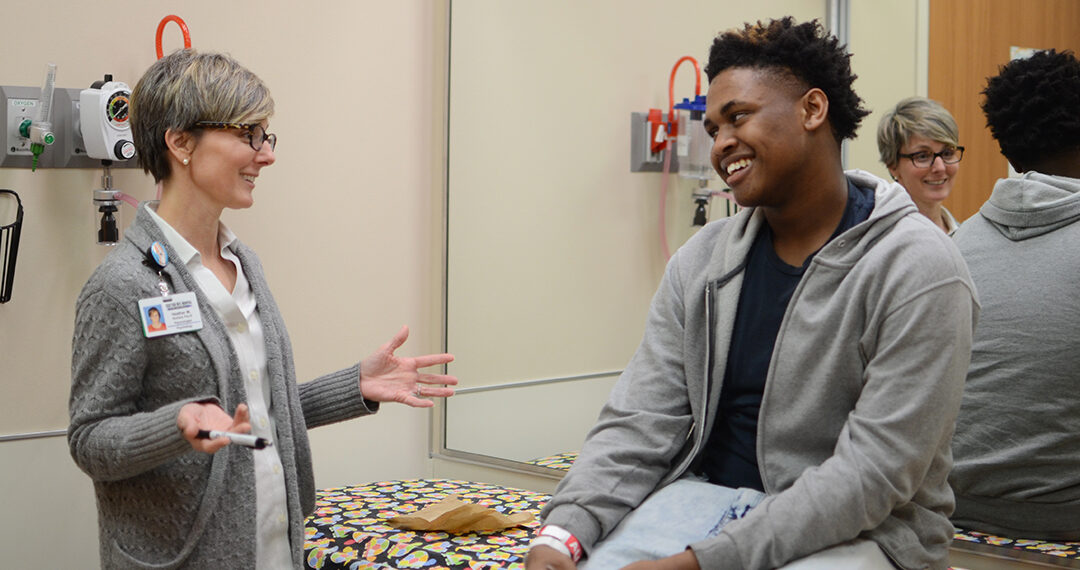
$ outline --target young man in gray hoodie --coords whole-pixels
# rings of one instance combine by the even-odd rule
[[[954,522],[962,528],[1025,538],[1080,541],[1080,293],[1080,115],[1080,62],[1072,53],[1049,50],[1007,64],[987,84],[983,109],[991,131],[1006,158],[1022,176],[998,180],[987,203],[955,233],[955,240],[968,264],[982,304],[954,445],[955,469],[950,479],[958,496]]]
[[[642,343],[620,378],[575,463],[544,510],[544,523],[526,561],[530,570],[575,568],[577,558],[591,570],[615,568],[780,568],[943,568],[951,538],[950,441],[969,359],[976,304],[966,266],[950,239],[919,212],[902,187],[861,171],[842,171],[841,146],[867,114],[853,89],[848,53],[815,22],[798,24],[787,18],[724,32],[714,42],[706,72],[709,79],[705,126],[714,141],[712,163],[744,209],[735,217],[708,224],[674,254],[652,303]]]

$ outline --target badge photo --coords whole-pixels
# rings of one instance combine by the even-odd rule
[[[201,312],[194,292],[177,293],[167,297],[153,297],[139,300],[139,309],[145,336],[149,338],[199,330],[202,328]]]

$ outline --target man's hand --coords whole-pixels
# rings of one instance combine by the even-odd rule
[[[623,570],[701,570],[696,557],[691,550],[687,549],[682,553],[655,561],[642,561],[633,563],[623,568]]]
[[[525,565],[526,570],[576,570],[577,566],[570,557],[548,546],[538,545],[529,550],[526,558]]]

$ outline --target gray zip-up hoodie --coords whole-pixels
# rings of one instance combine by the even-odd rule
[[[968,362],[976,303],[966,267],[951,240],[918,211],[902,187],[858,170],[847,173],[856,186],[874,188],[875,206],[870,218],[836,237],[814,257],[792,297],[777,336],[759,415],[757,455],[767,498],[744,518],[726,525],[718,536],[691,545],[704,569],[772,568],[857,537],[875,540],[892,560],[904,568],[943,568],[953,529],[947,518],[954,501],[946,480],[951,464],[949,446]],[[651,493],[684,475],[702,449],[715,417],[748,250],[763,221],[763,213],[749,208],[733,218],[708,224],[673,255],[651,306],[643,341],[616,385],[580,455],[544,511],[545,522],[568,528],[588,551]]]
[[[959,527],[1020,537],[1080,541],[1080,391],[1080,295],[1080,222],[1080,184],[1080,180],[1031,172],[1020,178],[999,180],[980,213],[964,223],[954,238],[969,266],[984,309],[977,331],[953,448],[957,464],[950,478],[957,495],[957,508],[953,518]]]

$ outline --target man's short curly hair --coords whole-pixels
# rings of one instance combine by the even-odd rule
[[[854,137],[861,120],[870,113],[862,107],[862,100],[851,87],[857,76],[850,69],[850,56],[834,37],[826,33],[817,20],[799,24],[791,16],[767,22],[746,23],[742,29],[733,29],[722,33],[716,37],[711,47],[706,72],[709,82],[728,68],[753,68],[786,72],[810,88],[820,88],[829,100],[828,118],[838,142]]]
[[[987,86],[982,92],[985,97],[982,108],[992,135],[998,141],[1002,154],[1019,170],[1029,169],[1032,163],[1067,150],[1080,148],[1080,62],[1071,51],[1058,52],[1051,49],[1036,52],[1029,58],[1014,60],[1001,67],[997,76],[989,78]]]

